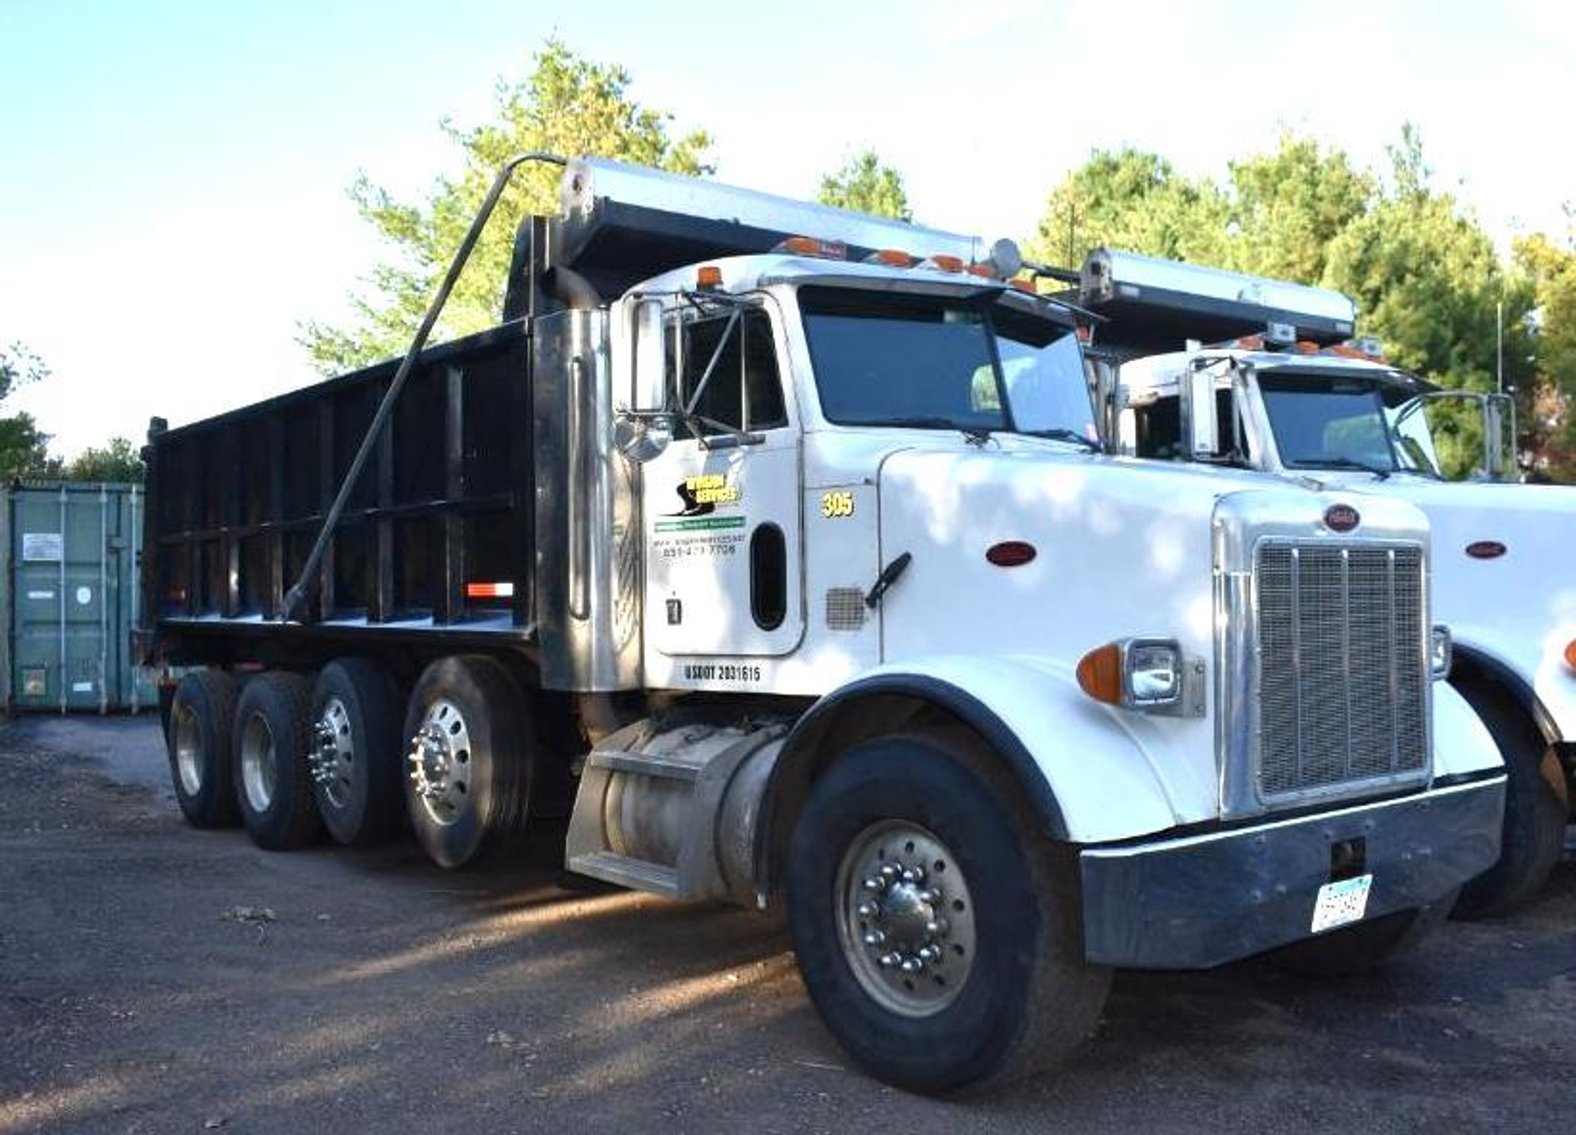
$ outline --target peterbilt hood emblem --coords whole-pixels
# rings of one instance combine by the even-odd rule
[[[1357,528],[1361,520],[1360,514],[1356,508],[1346,504],[1335,504],[1326,509],[1323,516],[1323,524],[1332,531],[1340,533],[1350,532]]]

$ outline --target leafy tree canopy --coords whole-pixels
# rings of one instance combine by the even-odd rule
[[[820,203],[873,215],[911,222],[913,218],[902,174],[883,164],[874,149],[867,149],[850,160],[839,170],[822,178],[817,198]]]
[[[533,69],[523,81],[498,83],[494,121],[467,130],[445,120],[441,128],[463,152],[465,170],[456,178],[440,178],[422,201],[401,201],[363,174],[350,189],[358,210],[392,248],[394,256],[372,269],[368,290],[352,299],[356,321],[345,328],[310,321],[302,329],[302,341],[321,371],[331,373],[402,354],[498,168],[517,152],[544,151],[565,156],[598,155],[694,176],[712,172],[706,158],[712,140],[701,130],[670,138],[671,115],[642,106],[628,95],[631,77],[623,68],[582,59],[557,40],[549,40],[535,57]],[[498,322],[514,234],[524,216],[556,211],[559,169],[535,163],[518,170],[472,256],[436,328],[434,338],[462,335]]]
[[[0,417],[0,479],[8,480],[45,467],[48,460],[49,435],[40,432],[33,417],[24,411],[11,415]],[[49,377],[49,367],[22,342],[13,342],[9,347],[0,347],[0,400],[8,397],[22,386]]]
[[[70,480],[96,482],[143,482],[145,475],[145,468],[137,448],[127,438],[116,436],[103,447],[89,447],[64,466],[63,475]]]

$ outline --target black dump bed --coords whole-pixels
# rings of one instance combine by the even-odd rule
[[[144,547],[142,652],[151,660],[212,663],[248,659],[287,664],[294,643],[368,633],[523,635],[531,624],[532,436],[528,325],[519,320],[423,352],[333,534],[309,601],[290,624],[284,624],[285,594],[295,584],[398,363],[387,362],[188,426],[151,434],[147,449],[148,501]]]

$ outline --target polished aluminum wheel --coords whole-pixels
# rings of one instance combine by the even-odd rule
[[[182,790],[189,796],[196,796],[203,788],[204,753],[201,728],[197,713],[191,705],[183,704],[176,708],[173,725],[175,744],[176,767]]]
[[[927,1017],[949,1006],[962,991],[972,967],[977,945],[973,904],[965,878],[953,854],[937,836],[915,823],[885,820],[864,830],[851,842],[838,871],[836,902],[839,940],[854,977],[869,996],[887,1010],[908,1017]]]
[[[468,804],[471,787],[471,744],[468,726],[460,709],[448,700],[437,700],[430,706],[413,739],[408,758],[410,777],[421,805],[435,823],[450,826],[459,820]]]
[[[323,706],[321,715],[315,726],[316,746],[310,756],[311,774],[328,804],[337,809],[346,808],[351,801],[356,757],[349,714],[344,702],[338,696],[329,698]]]
[[[273,733],[267,721],[261,713],[252,713],[246,720],[240,737],[239,764],[246,801],[253,812],[260,815],[268,812],[275,798],[278,784],[279,760]]]

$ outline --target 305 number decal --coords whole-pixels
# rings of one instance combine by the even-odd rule
[[[854,494],[850,491],[840,491],[826,491],[821,498],[821,513],[823,517],[829,519],[848,518],[854,515],[855,507]]]

